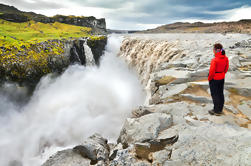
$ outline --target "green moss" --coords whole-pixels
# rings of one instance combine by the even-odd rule
[[[103,40],[107,38],[107,37],[103,35],[97,36],[90,36],[92,35],[89,36],[90,40]]]
[[[50,72],[51,72],[49,67],[48,66],[50,57],[56,57],[62,55],[64,52],[64,45],[62,42],[52,41],[45,44],[38,43],[36,44],[28,44],[22,45],[20,49],[17,49],[17,48],[13,46],[10,48],[0,49],[0,67],[4,68],[7,75],[10,75],[18,80],[18,79],[22,79],[26,77],[31,71],[35,71],[39,70],[40,71],[36,73],[40,73],[42,75],[46,74]]]

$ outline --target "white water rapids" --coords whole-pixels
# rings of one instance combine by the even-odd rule
[[[83,139],[97,132],[111,141],[115,141],[118,136],[123,123],[125,119],[130,113],[132,109],[144,103],[145,94],[136,73],[129,69],[127,64],[117,56],[121,42],[121,38],[112,36],[108,38],[108,43],[105,54],[102,58],[99,67],[92,66],[87,67],[76,65],[69,67],[60,77],[54,78],[49,75],[45,77],[41,80],[29,102],[23,106],[17,106],[10,98],[6,96],[6,92],[11,93],[13,96],[22,94],[22,88],[15,89],[15,86],[6,84],[5,93],[0,90],[0,166],[21,166],[39,166],[51,155],[57,151],[65,148],[80,144]]]

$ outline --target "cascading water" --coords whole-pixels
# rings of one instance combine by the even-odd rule
[[[122,43],[121,48],[121,52],[120,50],[119,56],[124,57],[127,62],[132,66],[136,68],[137,72],[140,74],[143,85],[148,86],[150,78],[150,74],[159,67],[161,63],[168,62],[176,59],[181,57],[182,55],[182,51],[177,48],[177,42],[172,42],[164,40],[156,40],[149,38],[145,38],[127,37]]]
[[[0,101],[4,101],[4,108],[1,104],[0,111],[0,166],[14,165],[31,166],[39,166],[51,155],[57,151],[69,147],[80,144],[82,140],[96,132],[107,138],[111,141],[115,141],[120,131],[123,121],[130,113],[132,109],[144,103],[145,98],[145,94],[136,73],[128,68],[127,64],[118,57],[116,57],[122,40],[118,37],[109,37],[106,50],[99,67],[93,66],[86,67],[78,65],[70,66],[59,78],[54,78],[49,75],[43,78],[38,85],[32,97],[25,106],[19,106],[14,103],[10,97],[6,97],[6,93],[0,92]],[[89,51],[84,44],[87,55],[91,55]],[[14,94],[19,91],[10,91]],[[90,63],[94,62],[90,58]],[[7,87],[4,91],[8,91]]]
[[[87,40],[85,40],[84,45],[83,43],[85,53],[86,61],[86,65],[88,66],[95,65],[95,62],[93,54],[90,47],[87,45]]]

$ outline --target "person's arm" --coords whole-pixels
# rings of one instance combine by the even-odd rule
[[[211,81],[213,78],[215,74],[216,67],[216,63],[214,59],[212,59],[210,67],[209,72],[208,80]]]
[[[226,67],[224,72],[227,73],[227,72],[229,68],[229,61],[227,57],[226,63]]]

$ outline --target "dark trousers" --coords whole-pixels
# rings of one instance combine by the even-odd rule
[[[214,106],[214,110],[217,114],[218,113],[222,112],[224,104],[224,92],[223,94],[224,86],[224,79],[220,80],[213,80],[209,81],[210,90],[213,101]]]

